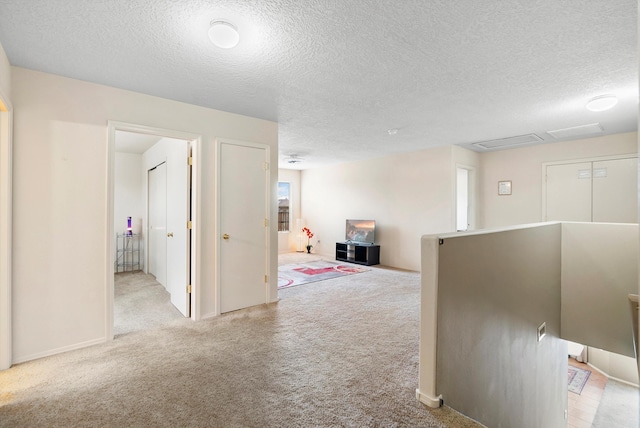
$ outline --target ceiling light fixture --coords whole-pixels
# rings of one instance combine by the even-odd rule
[[[598,112],[608,110],[614,107],[618,102],[618,98],[614,95],[609,94],[607,95],[603,95],[595,97],[591,99],[587,102],[586,107],[589,111]]]
[[[392,129],[388,129],[387,132],[390,135],[395,135],[397,134],[399,130],[396,128],[390,128]]]
[[[299,163],[303,161],[303,159],[298,157],[297,155],[290,155],[290,157],[284,160],[290,164],[294,164]]]
[[[239,34],[236,26],[224,20],[212,20],[208,35],[212,43],[221,48],[228,49],[235,47],[239,41]]]

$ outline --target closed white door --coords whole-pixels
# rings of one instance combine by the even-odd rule
[[[149,273],[155,276],[156,280],[167,289],[167,282],[166,278],[167,270],[167,239],[166,235],[167,213],[167,170],[166,163],[162,163],[148,171],[148,220],[149,246],[148,251],[149,269]]]
[[[551,165],[546,167],[546,221],[579,221],[588,222],[592,221],[591,204],[591,162],[578,163],[558,165]]]
[[[268,187],[267,149],[259,147],[221,142],[219,163],[220,173],[219,204],[220,228],[218,232],[219,248],[220,311],[223,313],[264,303],[267,301],[266,267],[267,257],[267,235],[268,203],[267,199]]]
[[[625,158],[598,161],[546,166],[546,221],[571,221],[625,223],[638,223],[637,203],[638,197],[637,158]]]
[[[167,271],[167,286],[172,304],[185,316],[190,316],[190,298],[187,288],[189,281],[190,257],[189,232],[187,228],[190,202],[189,179],[190,169],[188,165],[189,149],[189,141],[177,141],[167,145],[167,180],[166,191],[167,197],[167,228],[166,233]]]
[[[636,158],[600,161],[593,162],[593,221],[598,222],[629,223],[638,223],[637,203],[638,199],[637,193],[638,189],[637,172],[638,166]]]

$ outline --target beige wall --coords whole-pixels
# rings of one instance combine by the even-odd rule
[[[112,256],[107,254],[107,124],[109,120],[202,135],[202,217],[198,239],[202,246],[200,295],[202,299],[201,314],[215,314],[215,263],[214,242],[216,219],[216,160],[214,138],[225,137],[271,145],[271,165],[277,165],[277,123],[270,122],[19,68],[12,68],[13,105],[15,110],[15,126],[14,187],[21,190],[14,195],[13,360],[18,362],[107,340],[106,321],[107,260]],[[277,269],[277,247],[272,244],[270,273]],[[276,274],[270,274],[273,296],[277,287]],[[272,243],[277,242],[277,231],[273,226],[270,237]],[[271,187],[274,195],[278,176],[273,173]],[[273,201],[271,215],[275,218],[277,207]]]
[[[8,59],[2,45],[0,45],[0,93],[7,101],[11,100],[11,67]]]
[[[602,349],[635,358],[631,317],[627,295],[635,293],[638,279],[638,255],[637,224],[567,223],[563,223],[562,236],[562,337],[567,340]]]
[[[302,215],[321,242],[315,250],[328,257],[333,256],[335,242],[344,239],[344,219],[349,218],[374,218],[377,222],[376,240],[381,246],[381,264],[415,270],[419,270],[418,247],[419,235],[446,232],[455,230],[455,167],[460,166],[470,167],[475,171],[472,204],[477,229],[542,222],[542,197],[543,193],[542,164],[547,162],[637,153],[637,133],[629,133],[608,136],[485,153],[477,153],[456,146],[438,148],[333,166],[302,171]],[[514,192],[509,196],[498,196],[497,183],[502,180],[512,180]]]
[[[634,384],[638,382],[635,361],[623,355],[634,355],[629,301],[627,296],[636,289],[638,273],[637,224],[571,223],[541,223],[536,225],[515,226],[495,230],[422,237],[422,269],[420,368],[418,397],[423,403],[436,407],[441,394],[445,404],[489,426],[564,426],[563,413],[566,408],[566,389],[567,339],[618,353],[589,349],[590,362],[610,375]],[[547,337],[538,342],[536,336],[537,329],[545,321]],[[516,386],[514,373],[518,373]]]
[[[345,239],[345,219],[376,219],[376,243],[381,245],[380,256],[381,264],[416,271],[420,270],[420,236],[425,235],[453,231],[453,180],[454,160],[452,147],[442,147],[420,151],[302,171],[301,183],[302,203],[302,214],[309,228],[322,243],[314,247],[317,252],[328,257],[335,257],[335,243]]]
[[[11,68],[2,46],[0,44],[0,370],[8,368],[11,363],[11,320],[12,316],[11,305],[12,298],[11,294],[12,262],[12,232],[11,228],[12,218],[12,146],[11,85]]]
[[[296,224],[296,219],[300,218],[301,208],[301,179],[301,174],[299,170],[278,169],[278,181],[283,182],[289,182],[291,195],[290,204],[290,232],[278,232],[278,251],[282,253],[297,251],[297,244],[296,239],[297,235]]]
[[[548,162],[637,153],[637,133],[631,133],[555,143],[481,154],[481,191],[483,195],[480,207],[480,227],[485,228],[499,227],[511,225],[533,223],[542,221],[542,164]],[[497,185],[500,180],[512,180],[512,196],[498,196]]]
[[[437,334],[435,391],[423,390],[428,383],[429,350],[421,346],[420,365],[420,395],[430,396],[441,395],[445,404],[487,426],[532,427],[565,427],[564,411],[567,407],[567,345],[560,337],[561,260],[560,255],[561,224],[474,234],[455,234],[423,238],[434,240],[443,239],[442,245],[430,245],[423,241],[424,257],[436,260],[437,273],[423,271],[422,302],[437,299]],[[421,342],[426,341],[433,322],[431,304],[421,309]],[[537,341],[537,328],[546,322],[546,337]],[[428,284],[428,278],[435,279],[435,284]]]

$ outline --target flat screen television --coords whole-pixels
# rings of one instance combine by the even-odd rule
[[[346,219],[346,241],[350,242],[366,244],[374,244],[375,240],[375,220],[356,220]]]

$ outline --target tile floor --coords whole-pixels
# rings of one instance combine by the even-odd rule
[[[579,362],[573,358],[568,359],[569,364],[592,372],[581,394],[579,395],[572,392],[568,392],[568,416],[567,427],[572,428],[591,428],[598,407],[607,381],[607,377],[583,363]]]

